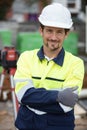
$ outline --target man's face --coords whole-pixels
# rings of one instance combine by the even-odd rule
[[[65,29],[61,28],[58,28],[45,26],[44,29],[40,28],[40,34],[42,35],[43,39],[44,46],[50,50],[50,51],[54,51],[59,50],[62,48],[63,42],[67,35],[67,33],[65,33]]]

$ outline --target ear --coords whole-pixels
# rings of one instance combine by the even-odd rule
[[[43,31],[41,27],[40,26],[39,28],[39,32],[42,37]]]
[[[67,31],[65,35],[65,38],[67,38],[70,32],[71,31]]]

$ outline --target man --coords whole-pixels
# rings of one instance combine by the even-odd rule
[[[18,61],[17,66],[17,70],[14,77],[15,82],[16,86],[15,90],[20,106],[18,113],[17,118],[15,122],[16,127],[20,130],[74,130],[74,107],[78,99],[78,95],[81,90],[83,81],[84,73],[84,68],[83,61],[70,53],[64,50],[63,46],[63,42],[64,40],[68,35],[69,31],[73,24],[70,13],[68,9],[62,5],[57,3],[53,3],[53,4],[46,6],[42,11],[42,12],[39,17],[40,27],[40,33],[43,39],[43,45],[40,49],[40,50],[37,49],[29,51],[22,53]]]

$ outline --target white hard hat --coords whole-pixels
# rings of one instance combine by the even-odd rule
[[[39,19],[39,22],[45,26],[57,27],[64,28],[68,29],[72,27],[73,22],[72,21],[71,15],[69,10],[61,4],[57,3],[53,3],[49,5],[48,5],[43,9],[41,14],[40,15],[38,19]]]

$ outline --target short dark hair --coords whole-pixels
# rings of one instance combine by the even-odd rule
[[[40,23],[40,27],[43,29],[44,29],[44,25]]]
[[[45,26],[44,25],[40,23],[40,26],[43,30]],[[65,33],[69,32],[70,29],[65,29]]]

